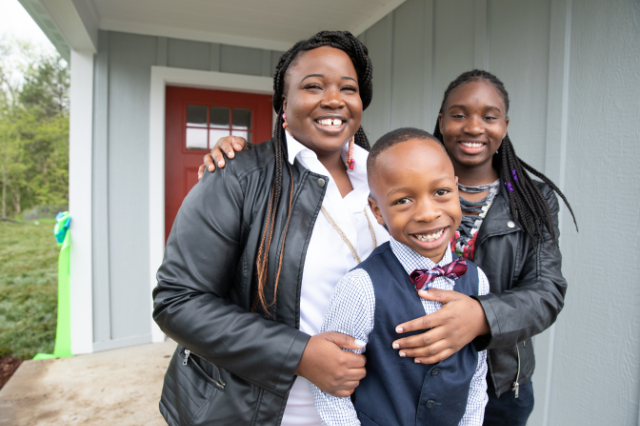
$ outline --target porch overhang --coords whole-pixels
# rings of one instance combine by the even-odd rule
[[[97,47],[98,29],[223,44],[282,51],[286,50],[297,41],[308,37],[320,30],[348,30],[358,36],[406,0],[326,0],[316,3],[291,0],[239,0],[231,2],[227,0],[213,0],[206,2],[193,0],[19,0],[64,58],[69,60],[70,50],[96,53]]]

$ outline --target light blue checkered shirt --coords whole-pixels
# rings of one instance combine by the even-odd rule
[[[334,331],[346,334],[367,343],[374,324],[375,296],[372,282],[367,272],[362,269],[353,269],[337,285],[325,317],[321,332]],[[478,365],[471,381],[466,411],[458,426],[482,426],[485,406],[488,400],[486,377],[487,371],[486,350],[478,353]],[[356,412],[349,397],[341,398],[330,395],[313,386],[316,409],[324,426],[344,425],[360,425]],[[420,255],[401,243],[391,238],[390,243],[393,252],[405,270],[409,274],[416,269],[430,269],[437,265],[433,261]],[[444,290],[454,290],[454,281],[448,278],[438,277],[432,282],[432,287]],[[483,271],[478,268],[479,296],[489,293],[489,282]],[[443,307],[440,302],[421,299],[426,315],[433,313]],[[448,248],[438,266],[444,266],[452,261],[451,252]],[[356,353],[366,353],[366,346],[362,349],[352,351]]]

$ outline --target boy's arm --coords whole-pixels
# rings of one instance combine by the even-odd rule
[[[487,377],[487,351],[485,350],[478,353],[478,362],[476,370],[470,384],[469,394],[465,413],[458,426],[481,426],[483,423],[485,408],[488,401],[486,375]],[[478,267],[478,284],[479,282],[478,294],[481,296],[489,293],[489,283],[488,279],[482,270]]]
[[[321,332],[334,331],[349,335],[367,344],[374,323],[375,297],[372,283],[368,273],[361,269],[355,269],[346,275],[337,285],[326,313]],[[322,391],[313,384],[313,389],[316,409],[324,426],[342,425],[349,426],[361,425],[358,418],[350,397],[336,397]],[[365,347],[351,352],[360,353],[365,352]]]

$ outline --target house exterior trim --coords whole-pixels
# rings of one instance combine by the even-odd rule
[[[272,87],[273,82],[271,77],[252,76],[208,71],[204,71],[156,66],[151,66],[151,73],[149,140],[149,281],[151,291],[156,285],[156,273],[163,260],[165,243],[165,214],[165,103],[166,85],[218,90],[224,90],[269,95],[273,93]],[[164,335],[151,318],[151,324],[152,342],[164,342]]]

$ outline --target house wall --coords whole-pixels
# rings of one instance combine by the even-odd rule
[[[207,70],[248,75],[271,76],[281,52],[116,32],[100,31],[98,53],[95,57],[94,79],[93,198],[93,330],[94,350],[99,351],[122,346],[151,342],[151,296],[149,292],[149,237],[148,233],[149,203],[149,165],[148,158],[151,67],[155,65],[197,70]]]
[[[533,381],[537,403],[528,425],[639,425],[640,373],[640,303],[640,246],[638,242],[640,219],[640,80],[640,4],[635,0],[613,0],[605,3],[597,0],[409,0],[361,35],[374,62],[374,100],[364,115],[363,125],[372,142],[387,131],[400,126],[417,126],[432,131],[445,88],[459,73],[478,67],[494,72],[505,84],[511,99],[509,134],[520,157],[555,181],[568,196],[581,227],[578,234],[565,207],[561,207],[561,248],[564,256],[563,271],[569,283],[565,307],[555,326],[535,339],[537,366]]]

